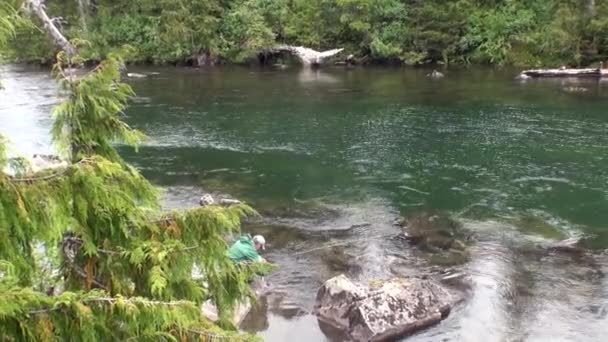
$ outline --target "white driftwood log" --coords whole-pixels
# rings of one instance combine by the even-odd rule
[[[524,75],[530,77],[608,77],[608,69],[594,68],[574,69],[562,68],[557,69],[535,69],[522,71],[520,75]]]
[[[73,55],[77,53],[76,49],[69,41],[60,31],[55,25],[52,19],[47,15],[46,11],[46,7],[44,4],[44,0],[28,0],[25,4],[42,22],[46,31],[52,38],[55,44],[68,54]]]
[[[344,50],[343,48],[329,50],[321,52],[308,48],[300,46],[296,46],[282,45],[274,48],[271,50],[278,51],[282,51],[289,52],[295,55],[301,61],[304,66],[319,66],[323,64],[325,60],[331,57],[336,55]]]

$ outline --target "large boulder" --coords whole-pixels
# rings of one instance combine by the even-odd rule
[[[318,290],[316,301],[315,312],[321,321],[345,332],[354,341],[391,341],[437,323],[446,318],[456,300],[454,296],[439,284],[431,280],[416,278],[400,278],[379,282],[370,286],[359,285],[354,283],[344,275],[340,275],[329,280]]]
[[[235,326],[239,326],[251,310],[253,305],[249,299],[243,299],[243,301],[239,302],[234,309],[232,322]],[[212,322],[217,322],[219,319],[219,315],[216,305],[210,300],[206,300],[201,307],[201,314]],[[251,282],[250,286],[256,298],[259,298],[268,291],[268,285],[263,277],[257,277]]]

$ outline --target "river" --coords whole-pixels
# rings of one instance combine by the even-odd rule
[[[410,337],[407,341],[604,341],[608,333],[608,255],[601,251],[608,248],[608,82],[589,79],[514,81],[515,71],[478,68],[448,70],[444,79],[428,79],[424,69],[394,68],[325,69],[320,71],[225,68],[212,69],[134,68],[129,72],[147,73],[148,77],[128,80],[138,94],[125,114],[127,122],[150,136],[137,153],[121,147],[122,156],[137,166],[153,183],[165,189],[164,204],[167,208],[194,206],[203,191],[218,192],[246,200],[262,213],[264,219],[246,224],[243,230],[264,233],[269,244],[265,256],[281,266],[277,273],[267,278],[274,291],[261,301],[242,326],[269,341],[340,341],[340,335],[319,326],[312,312],[316,290],[327,279],[342,272],[361,282],[398,275],[413,275],[433,267],[416,249],[391,237],[401,232],[394,224],[399,217],[430,209],[449,213],[477,236],[470,261],[460,268],[472,276],[472,293],[440,324]],[[27,154],[52,151],[49,141],[50,110],[59,97],[48,71],[13,66],[2,68],[4,90],[0,92],[0,132],[10,137],[15,151]],[[530,246],[568,237],[581,237],[593,252],[592,261],[561,255],[548,255],[530,252]],[[342,253],[359,267],[341,269],[328,251]]]

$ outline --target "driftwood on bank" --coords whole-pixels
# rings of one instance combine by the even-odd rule
[[[521,72],[520,77],[526,78],[527,77],[537,78],[542,77],[608,77],[608,69],[596,68],[568,69],[570,68],[561,68],[557,69],[537,69],[525,70]]]
[[[60,31],[55,24],[55,20],[50,18],[46,12],[46,7],[43,0],[28,0],[25,4],[27,9],[31,11],[40,19],[43,24],[45,29],[52,39],[55,44],[69,55],[75,55],[77,51],[73,45]]]
[[[304,66],[319,66],[323,64],[326,60],[338,54],[344,50],[343,48],[334,49],[321,52],[305,47],[299,46],[279,45],[281,46],[276,46],[268,51],[273,53],[282,52],[287,52],[292,54],[298,58]]]

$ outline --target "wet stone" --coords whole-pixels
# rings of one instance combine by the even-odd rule
[[[462,227],[460,223],[445,213],[437,211],[429,210],[418,213],[403,220],[399,223],[403,230],[403,235],[408,242],[417,247],[422,251],[430,253],[429,258],[430,262],[437,265],[448,266],[458,265],[467,262],[469,258],[468,248],[467,244],[473,240],[472,234]]]
[[[459,299],[439,283],[429,279],[411,278],[397,278],[375,283],[370,286],[355,284],[343,274],[329,280],[320,288],[317,294],[315,311],[320,321],[342,331],[349,336],[349,340],[360,341],[392,341],[437,323],[446,318],[452,307]]]
[[[349,254],[343,246],[336,246],[322,251],[321,258],[331,271],[343,272],[356,273],[361,271],[361,267],[356,263],[356,257],[350,253]]]

